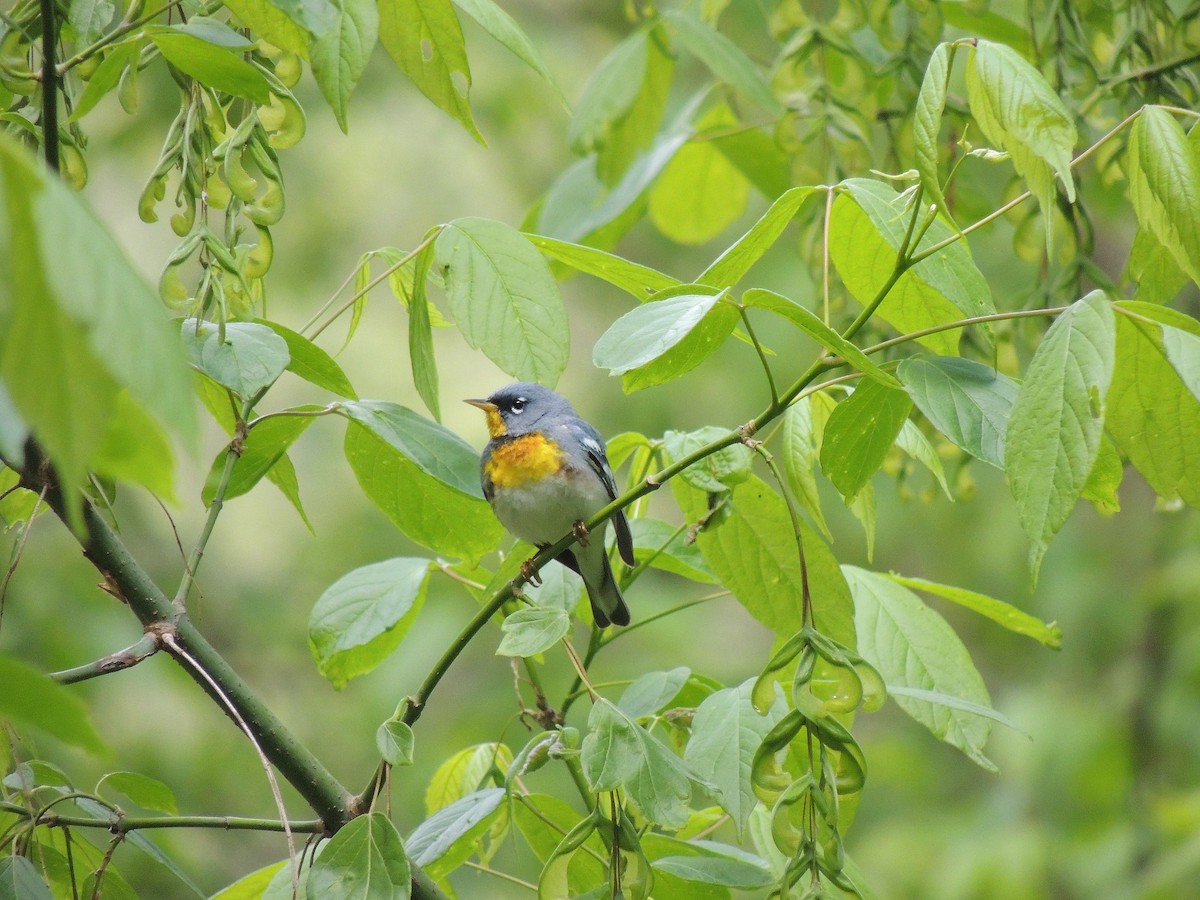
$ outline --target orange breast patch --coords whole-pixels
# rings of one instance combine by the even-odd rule
[[[561,470],[563,457],[558,446],[541,435],[534,433],[501,443],[495,448],[485,467],[486,475],[496,488],[510,488],[537,481]]]

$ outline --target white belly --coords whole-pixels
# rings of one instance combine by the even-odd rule
[[[526,483],[515,489],[497,489],[493,497],[493,508],[498,519],[508,531],[521,539],[537,545],[552,543],[571,531],[575,523],[588,518],[608,503],[609,499],[602,485],[592,472],[587,472],[576,478],[557,476],[534,483]],[[586,492],[580,488],[585,485],[595,485],[595,490]],[[599,536],[602,541],[603,527]]]

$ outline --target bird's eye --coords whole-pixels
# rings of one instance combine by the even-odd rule
[[[512,401],[510,409],[513,413],[520,414],[524,409],[527,402],[526,398],[518,397]]]

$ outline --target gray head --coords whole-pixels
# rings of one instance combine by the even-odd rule
[[[469,399],[464,401],[484,410],[487,415],[489,434],[494,438],[510,435],[519,435],[535,430],[539,422],[547,416],[564,415],[576,415],[568,400],[548,388],[535,383],[525,382],[516,382],[496,390],[484,400]]]

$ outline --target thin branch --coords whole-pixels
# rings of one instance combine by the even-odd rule
[[[538,886],[502,871],[468,860],[463,865],[479,871],[483,873],[497,877],[527,889],[535,893],[538,891]]]
[[[130,668],[136,665],[158,652],[162,645],[162,639],[158,630],[149,630],[134,644],[122,650],[81,666],[53,673],[49,677],[62,684],[71,684]]]
[[[1025,191],[1003,206],[950,236],[911,257],[910,265],[915,265],[1002,216],[1032,196],[1032,191]],[[1134,121],[1141,113],[1140,109],[1124,119],[1106,134],[1070,161],[1069,167],[1074,168],[1092,155],[1104,144]]]
[[[744,305],[739,304],[738,309],[748,337],[749,337],[762,365],[768,384],[773,404],[778,402],[778,393],[772,371],[763,348],[755,335]]]
[[[187,667],[203,678],[217,698],[236,722],[248,739],[258,755],[271,790],[285,832],[292,868],[293,895],[297,895],[299,890],[299,862],[297,857],[294,836],[288,825],[287,811],[271,763],[242,714],[198,661],[181,647],[169,632],[162,636],[163,642],[173,654],[187,663]]]
[[[330,325],[376,286],[389,277],[396,271],[417,257],[428,245],[432,243],[441,232],[440,227],[434,229],[414,248],[410,252],[388,267],[377,277],[356,292],[323,323],[307,336],[311,340],[315,339]]]
[[[175,0],[134,20],[120,25],[112,31],[102,36],[92,44],[62,62],[57,68],[58,76],[64,76],[71,69],[88,59],[105,48],[117,42],[127,34],[147,24],[175,7],[180,5],[179,0]]]
[[[35,520],[42,504],[45,500],[47,488],[43,486],[32,508],[29,518],[13,551],[12,558],[0,584],[0,625],[2,625],[6,599],[9,585],[23,556],[26,545]],[[18,484],[13,488],[22,486]]]
[[[227,816],[165,816],[143,817],[129,816],[115,811],[108,818],[41,812],[37,813],[17,804],[0,801],[0,810],[30,819],[36,819],[37,824],[52,827],[62,826],[103,829],[117,835],[121,835],[137,830],[183,828],[262,831],[279,833],[289,829],[293,832],[323,834],[326,829],[323,821],[317,819],[284,821],[271,819]]]
[[[42,84],[41,127],[43,143],[43,153],[47,166],[56,172],[59,168],[58,106],[59,82],[55,59],[58,33],[55,0],[39,0],[42,34],[42,63],[41,78]]]

